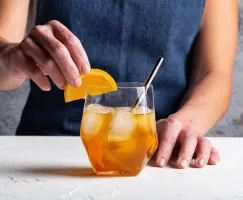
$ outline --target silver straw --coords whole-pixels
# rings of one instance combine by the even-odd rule
[[[147,90],[150,86],[150,85],[152,82],[156,74],[162,63],[164,59],[164,58],[160,56],[160,58],[159,56],[151,72],[146,80],[144,84],[145,92],[144,90],[136,100],[132,108],[133,109],[139,105],[142,101],[147,92]]]

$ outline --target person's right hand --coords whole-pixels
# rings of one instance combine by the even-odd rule
[[[44,91],[49,91],[51,88],[50,82],[45,75],[48,75],[53,81],[59,89],[63,89],[67,82],[75,87],[81,86],[80,74],[85,74],[89,72],[90,66],[88,58],[84,49],[81,44],[80,40],[66,27],[58,21],[51,21],[44,25],[40,25],[33,27],[29,34],[20,44],[16,44],[12,50],[7,55],[8,65],[13,77],[30,78]]]

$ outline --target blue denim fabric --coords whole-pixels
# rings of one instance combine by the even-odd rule
[[[199,28],[204,9],[205,0],[96,0],[39,0],[37,8],[37,24],[44,24],[51,20],[58,20],[68,27],[81,41],[87,53],[93,68],[100,68],[105,70],[113,76],[117,82],[144,82],[151,70],[158,56],[162,56],[166,59],[163,64],[163,69],[160,69],[153,82],[155,94],[155,101],[156,115],[157,119],[166,117],[177,110],[187,88],[188,80],[188,76],[193,66],[190,64],[190,54],[193,48],[193,44]],[[79,131],[83,108],[83,100],[73,102],[65,104],[63,98],[63,91],[58,90],[56,86],[52,83],[52,90],[49,92],[43,92],[31,81],[31,90],[17,131],[17,135],[79,135]]]

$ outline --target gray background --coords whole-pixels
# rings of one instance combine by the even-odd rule
[[[227,113],[223,118],[211,131],[208,135],[213,136],[243,136],[243,126],[240,125],[240,117],[243,112],[243,67],[242,69],[243,61],[243,0],[239,0],[240,10],[239,19],[240,23],[239,36],[239,43],[237,52],[237,56],[235,64],[233,84],[233,94],[230,108]],[[6,92],[0,92],[0,135],[14,135],[16,128],[18,124],[23,107],[26,101],[29,90],[29,84],[27,80],[22,86],[22,87],[14,91]]]

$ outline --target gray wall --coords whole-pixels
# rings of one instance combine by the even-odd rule
[[[29,83],[27,80],[20,88],[14,91],[6,92],[1,92],[0,90],[0,135],[14,135],[15,133],[16,128],[18,124],[22,110],[23,107],[26,101],[28,93],[29,93]]]
[[[240,116],[243,111],[243,67],[242,69],[243,61],[243,0],[239,0],[240,6],[240,31],[239,29],[240,35],[237,56],[235,64],[234,74],[233,89],[233,94],[232,99],[231,106],[228,112],[212,131],[207,135],[220,136],[243,136],[243,126],[240,126],[239,120]],[[19,121],[21,112],[24,105],[26,101],[29,90],[29,85],[27,80],[26,83],[20,88],[14,91],[8,92],[0,92],[0,135],[14,135],[17,125]]]

